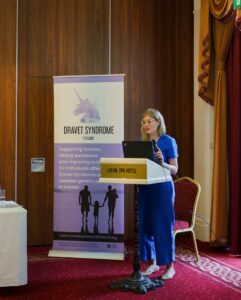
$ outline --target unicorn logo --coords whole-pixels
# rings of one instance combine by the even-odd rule
[[[100,117],[98,109],[96,107],[96,103],[93,104],[88,98],[84,100],[82,99],[76,90],[75,91],[75,92],[79,101],[79,102],[76,106],[75,110],[74,110],[73,114],[77,116],[77,115],[81,115],[80,119],[80,123],[93,123],[98,122],[100,121]]]

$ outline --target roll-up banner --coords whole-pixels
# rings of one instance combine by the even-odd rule
[[[122,147],[121,143],[124,138],[124,75],[120,75],[62,76],[54,76],[54,186],[53,247],[49,252],[49,256],[112,259],[124,259],[124,184],[108,184],[98,183],[100,172],[100,157],[123,157]]]

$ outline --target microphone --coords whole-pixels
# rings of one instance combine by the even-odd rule
[[[150,142],[152,142],[153,149],[155,153],[159,151],[160,151],[159,146],[158,148],[156,141],[154,139]],[[157,157],[156,156],[157,163],[162,164],[162,159],[161,159]]]
[[[156,157],[156,159],[157,163],[161,165],[162,167],[167,168],[171,173],[171,166],[170,166],[166,163],[165,163],[163,159]],[[150,142],[152,142],[154,152],[156,153],[156,152],[160,151],[159,147],[157,145],[155,140],[154,139]]]

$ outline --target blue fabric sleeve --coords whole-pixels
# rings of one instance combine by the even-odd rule
[[[172,159],[178,157],[177,145],[175,140],[174,138],[170,138],[169,141],[167,151],[167,157],[168,159]]]

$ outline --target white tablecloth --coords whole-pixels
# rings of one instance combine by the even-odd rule
[[[27,211],[23,208],[19,206],[18,207],[14,201],[0,201],[0,287],[7,286],[17,286],[27,284]]]

